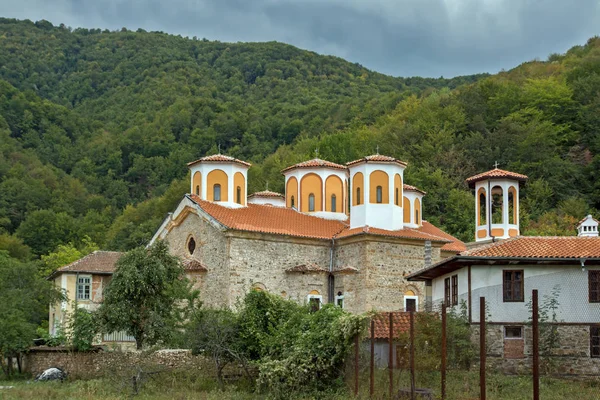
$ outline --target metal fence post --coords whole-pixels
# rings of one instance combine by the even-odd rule
[[[389,375],[389,391],[390,399],[394,398],[393,397],[393,370],[394,366],[393,351],[393,314],[391,311],[389,314],[389,357],[388,361]]]
[[[485,297],[480,297],[480,359],[480,400],[486,400],[486,370],[485,372],[486,364],[486,332],[485,309]]]
[[[441,399],[445,400],[446,396],[446,379],[447,357],[447,313],[445,305],[442,305],[442,336],[441,373]]]
[[[538,290],[533,290],[532,295],[532,325],[533,347],[533,400],[539,400],[539,335],[538,314],[539,310],[538,305]]]
[[[355,338],[355,367],[354,376],[355,380],[354,385],[354,390],[355,396],[358,396],[359,384],[359,342],[360,338],[358,333]]]
[[[370,355],[370,396],[372,397],[374,393],[374,356],[375,334],[375,322],[373,318],[371,321],[371,332]]]
[[[414,311],[411,310],[410,313],[410,375],[411,383],[411,400],[415,400],[415,354],[414,347],[415,349],[414,324]]]

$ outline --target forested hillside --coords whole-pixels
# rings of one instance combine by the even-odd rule
[[[38,257],[56,251],[61,244],[90,248],[90,241],[106,249],[126,249],[145,242],[188,188],[185,163],[218,150],[252,162],[248,190],[283,189],[282,167],[318,154],[323,158],[342,163],[379,150],[409,162],[405,180],[426,190],[424,217],[466,240],[472,239],[473,199],[463,181],[467,176],[491,168],[495,160],[503,167],[527,174],[532,178],[523,193],[522,223],[526,233],[571,234],[574,222],[592,208],[600,208],[598,174],[600,163],[600,39],[593,39],[545,62],[530,62],[494,76],[480,75],[449,79],[392,78],[335,57],[322,56],[279,43],[224,43],[178,37],[158,32],[107,31],[54,27],[50,23],[0,19],[0,248],[19,258]]]

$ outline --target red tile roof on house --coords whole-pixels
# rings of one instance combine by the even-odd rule
[[[465,243],[456,238],[440,229],[434,225],[424,220],[422,221],[422,227],[416,229],[419,231],[440,237],[452,241],[444,245],[441,249],[442,251],[446,251],[459,253],[467,250]]]
[[[568,258],[572,259],[591,258],[600,258],[600,237],[580,237],[574,236],[556,237],[533,237],[522,236],[499,242],[462,252],[460,256],[479,257],[528,258],[544,258],[548,259],[557,258]]]
[[[556,264],[564,263],[571,265],[579,265],[582,259],[587,265],[600,265],[600,237],[579,237],[575,236],[559,237],[533,237],[521,236],[485,245],[469,250],[461,252],[459,255],[447,258],[429,267],[408,275],[407,280],[429,280],[454,271],[468,265],[482,265],[495,264],[499,262],[509,262],[513,264],[522,263],[532,264],[539,263],[547,264],[551,263]]]
[[[264,191],[256,192],[248,196],[248,198],[259,197],[278,198],[284,198],[284,195],[280,193],[274,192],[267,190]]]
[[[95,251],[80,259],[60,268],[51,275],[55,276],[62,273],[74,272],[96,274],[112,274],[115,270],[117,262],[124,253],[111,251]]]
[[[314,159],[298,163],[280,171],[283,173],[299,168],[331,168],[345,170],[348,168],[346,166],[338,164],[325,160],[320,159],[315,157]]]
[[[250,167],[251,165],[250,163],[240,160],[230,156],[219,154],[207,156],[194,161],[187,164],[189,166],[202,162],[215,163],[235,163],[240,164],[244,166]]]
[[[423,194],[424,196],[426,193],[426,192],[414,186],[406,184],[403,184],[403,190],[408,191],[415,191]]]
[[[377,163],[396,163],[406,167],[407,163],[392,157],[376,154],[375,155],[371,155],[346,163],[347,166],[350,166],[362,163],[370,163],[368,162]]]
[[[476,182],[489,179],[498,179],[505,178],[517,180],[523,182],[524,182],[529,178],[525,175],[521,174],[496,168],[495,169],[482,173],[472,176],[466,179],[466,183],[470,186],[473,186]]]
[[[340,239],[358,235],[368,235],[432,241],[449,245],[460,246],[464,244],[457,239],[428,223],[424,228],[414,229],[408,228],[392,231],[367,226],[350,229],[346,222],[326,219],[302,213],[290,208],[276,207],[258,204],[250,204],[246,207],[240,208],[228,208],[212,202],[201,200],[196,194],[187,196],[215,220],[229,229],[270,234],[277,234],[300,237],[329,240],[334,238]],[[453,252],[454,247],[448,249]]]
[[[410,312],[392,312],[393,324],[393,337],[398,337],[399,334],[410,331]],[[375,339],[389,339],[389,312],[387,313],[378,313],[373,318],[375,322],[374,327],[374,335]],[[370,335],[370,326],[369,328],[369,337]]]

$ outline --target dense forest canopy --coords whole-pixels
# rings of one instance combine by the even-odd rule
[[[144,31],[76,29],[39,22],[0,19],[0,248],[21,259],[44,256],[68,245],[78,248],[128,249],[147,242],[164,217],[188,189],[186,162],[217,151],[219,145],[223,152],[251,162],[249,192],[265,188],[283,191],[282,168],[314,156],[316,148],[321,158],[342,163],[378,151],[409,162],[405,180],[427,191],[424,203],[424,217],[464,240],[473,239],[473,196],[463,182],[466,177],[491,168],[495,160],[501,167],[531,176],[522,194],[521,224],[523,234],[573,234],[576,221],[600,206],[600,39],[594,38],[562,55],[552,54],[547,61],[529,61],[507,72],[443,79],[388,77],[336,57],[324,56],[280,43],[224,43]]]

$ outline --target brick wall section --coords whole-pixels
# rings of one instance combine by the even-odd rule
[[[33,349],[25,356],[25,371],[36,376],[48,368],[55,367],[61,368],[68,374],[69,378],[78,379],[89,379],[104,376],[114,376],[125,375],[138,364],[149,371],[159,370],[163,368],[195,370],[200,374],[216,378],[216,372],[212,360],[199,356],[193,356],[189,350],[163,350],[152,353],[111,351],[83,352],[57,351],[56,349],[40,348],[42,349]],[[224,371],[225,376],[230,375],[240,376],[243,372],[239,366],[231,364]]]

